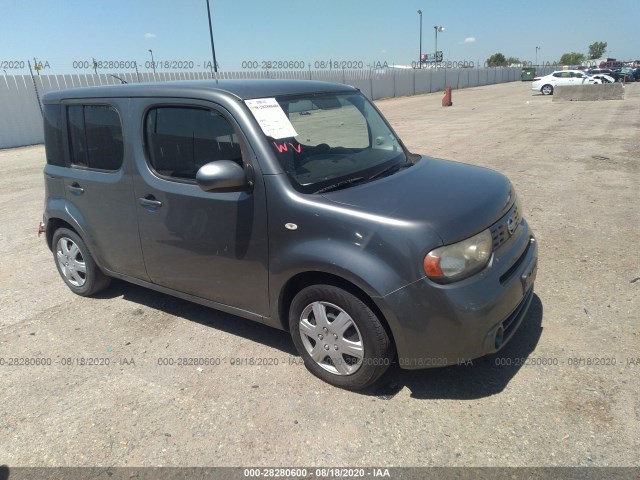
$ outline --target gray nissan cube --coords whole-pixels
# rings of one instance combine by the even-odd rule
[[[410,153],[374,105],[352,86],[312,81],[278,80],[214,81],[216,80],[82,88],[47,93],[43,98],[46,157],[45,176],[46,200],[42,230],[64,283],[75,293],[87,297],[105,288],[113,277],[288,331],[308,370],[326,382],[353,391],[372,385],[394,362],[407,369],[455,365],[499,350],[511,339],[526,315],[532,299],[537,266],[537,245],[510,181],[500,173],[484,168]]]

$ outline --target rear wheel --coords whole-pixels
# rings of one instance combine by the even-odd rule
[[[74,232],[65,228],[61,228],[55,231],[52,240],[54,258],[59,274],[71,290],[75,293],[82,296],[90,296],[107,287],[110,282],[110,278],[102,273],[96,264],[82,239]]]
[[[371,309],[357,297],[342,289],[328,285],[314,285],[301,290],[295,297],[290,308],[289,324],[293,341],[307,368],[315,375],[330,384],[352,390],[359,390],[371,385],[384,374],[389,367],[395,353],[395,348],[379,319]]]
[[[553,91],[553,87],[554,86],[546,84],[548,85],[544,85],[541,89],[541,93],[544,95],[552,95]]]

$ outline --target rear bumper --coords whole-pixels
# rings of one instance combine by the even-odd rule
[[[537,243],[524,220],[517,238],[494,254],[494,259],[484,271],[468,279],[448,285],[435,284],[426,278],[407,286],[380,299],[380,307],[390,324],[398,352],[398,362],[401,367],[407,369],[429,368],[460,364],[499,350],[509,342],[525,318],[533,297],[533,284],[536,276],[538,255]]]

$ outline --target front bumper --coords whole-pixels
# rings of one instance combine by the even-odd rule
[[[397,348],[399,366],[408,369],[428,368],[459,364],[498,351],[508,343],[526,316],[533,297],[533,286],[537,270],[538,251],[537,242],[523,219],[512,239],[496,251],[488,266],[481,272],[465,280],[446,285],[437,284],[426,278],[406,286],[380,299],[379,307],[389,322]]]

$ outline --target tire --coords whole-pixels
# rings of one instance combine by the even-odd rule
[[[552,95],[553,93],[553,87],[554,86],[546,84],[548,85],[543,85],[543,87],[541,89],[541,93],[544,95]]]
[[[60,275],[69,288],[75,293],[81,296],[90,296],[106,288],[109,284],[111,279],[103,273],[96,264],[84,242],[76,233],[66,228],[60,228],[54,232],[52,240],[52,249],[55,263]]]
[[[319,378],[332,385],[351,390],[361,390],[371,385],[387,371],[395,355],[395,348],[381,322],[372,310],[358,298],[343,289],[328,285],[313,285],[302,290],[295,296],[290,307],[289,324],[293,341],[308,370]]]

